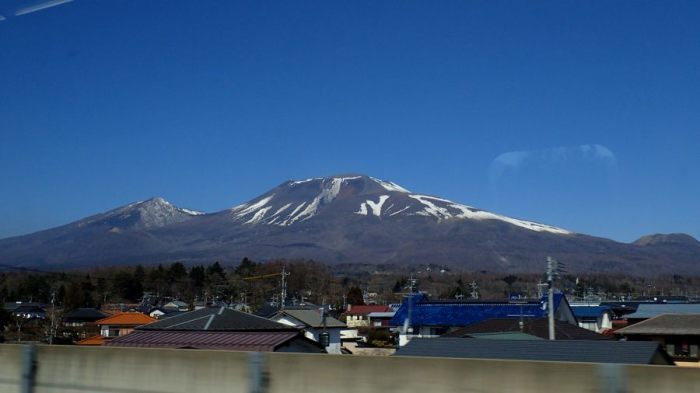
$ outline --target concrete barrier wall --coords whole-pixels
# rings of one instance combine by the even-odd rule
[[[267,382],[256,390],[258,379],[251,372],[252,353],[196,350],[168,350],[103,347],[37,346],[36,393],[112,392],[116,393],[215,392],[325,393],[452,392],[511,392],[540,393],[546,391],[587,392],[700,392],[700,374],[698,370],[659,366],[642,366],[432,358],[349,356],[335,355],[275,353],[262,355]],[[0,345],[0,392],[21,393],[22,349],[15,345]]]

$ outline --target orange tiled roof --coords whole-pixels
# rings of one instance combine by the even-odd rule
[[[80,345],[87,345],[96,346],[103,345],[105,341],[103,336],[99,335],[89,337],[79,341],[77,344]]]
[[[137,312],[123,312],[96,321],[96,325],[118,325],[135,326],[144,325],[156,321],[156,319],[144,314]]]

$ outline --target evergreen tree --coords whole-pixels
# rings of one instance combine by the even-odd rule
[[[362,291],[359,287],[355,286],[352,286],[347,293],[346,298],[347,304],[352,305],[365,305],[365,304]]]

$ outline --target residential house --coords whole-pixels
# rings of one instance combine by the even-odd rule
[[[170,302],[163,305],[162,308],[166,310],[177,311],[189,311],[190,309],[189,305],[186,303],[182,301],[179,300],[175,300]]]
[[[119,337],[130,333],[138,326],[145,325],[157,321],[153,318],[139,312],[122,312],[97,321],[95,322],[100,328],[101,337],[110,338]]]
[[[106,346],[164,348],[209,349],[247,351],[281,352],[325,353],[324,349],[317,343],[305,337],[304,333],[294,327],[279,323],[260,317],[224,307],[216,307],[191,311],[136,328],[132,333],[109,341]]]
[[[30,302],[9,302],[4,304],[4,309],[9,312],[13,316],[21,318],[25,320],[38,320],[46,318],[46,312],[45,305],[40,303]]]
[[[349,305],[343,314],[345,317],[346,324],[348,328],[356,328],[371,327],[369,314],[374,313],[382,313],[393,312],[390,306],[380,305]]]
[[[162,307],[158,307],[153,309],[147,314],[150,316],[157,319],[163,319],[167,318],[187,312],[188,311],[179,311],[176,309],[167,309]]]
[[[613,327],[614,314],[612,309],[608,306],[571,305],[571,308],[578,322],[578,326],[585,329],[599,333],[611,330]]]
[[[134,311],[121,312],[105,318],[96,321],[95,324],[99,327],[100,331],[99,335],[89,337],[78,342],[77,345],[103,345],[110,340],[119,337],[124,336],[132,332],[136,327],[154,322],[156,319],[142,313]]]
[[[106,318],[108,315],[94,308],[76,308],[66,313],[63,317],[63,322],[64,326],[71,327],[83,327],[91,325],[95,325],[96,321]]]
[[[466,338],[474,338],[483,335],[493,335],[507,333],[523,333],[539,339],[549,339],[549,324],[547,318],[496,318],[485,320],[471,324],[441,336],[441,337]],[[610,340],[611,338],[563,321],[555,321],[555,338],[558,340]]]
[[[629,341],[653,341],[662,344],[668,354],[675,360],[678,365],[700,367],[700,314],[662,314],[618,330],[614,334]]]
[[[370,312],[367,316],[369,323],[369,327],[376,329],[388,329],[392,327],[391,322],[395,314],[395,311],[387,311],[385,312]]]
[[[67,329],[64,329],[63,336],[72,340],[79,339],[83,339],[98,334],[101,329],[96,325],[96,321],[106,318],[108,315],[94,308],[76,308],[66,313],[63,317],[63,326]]]
[[[444,357],[457,358],[521,360],[568,362],[580,362],[626,364],[667,365],[674,365],[673,361],[657,342],[598,340],[591,341],[577,340],[491,340],[452,338],[414,338],[406,345],[398,349],[394,356]]]
[[[418,294],[407,298],[396,312],[390,323],[394,326],[403,326],[400,332],[399,345],[403,347],[412,337],[437,337],[468,325],[489,319],[498,318],[542,318],[547,316],[547,296],[539,300],[523,301],[429,301],[424,294]],[[565,297],[561,294],[554,294],[554,319],[577,326],[577,321]]]
[[[321,342],[320,336],[325,330],[329,335],[329,344],[325,348],[328,353],[337,354],[341,354],[341,330],[346,329],[346,324],[330,316],[326,315],[325,322],[320,312],[316,310],[296,309],[285,309],[279,311],[269,319],[273,321],[297,328],[303,331],[306,337],[317,342]]]

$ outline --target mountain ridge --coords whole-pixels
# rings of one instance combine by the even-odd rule
[[[0,239],[0,264],[25,266],[91,266],[97,264],[156,263],[177,260],[188,262],[219,260],[298,258],[314,259],[328,263],[412,263],[428,261],[467,269],[499,271],[540,271],[545,256],[552,255],[566,261],[571,271],[650,272],[700,271],[700,247],[695,248],[687,238],[682,242],[665,241],[663,247],[636,243],[623,243],[577,233],[550,225],[504,216],[435,196],[414,193],[393,182],[359,174],[341,175],[286,181],[247,202],[217,212],[205,213],[177,207],[159,196],[129,204],[61,226],[18,237]]]

